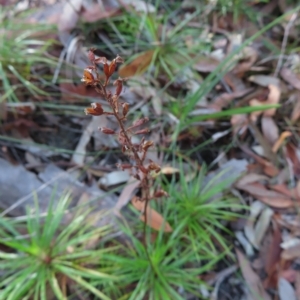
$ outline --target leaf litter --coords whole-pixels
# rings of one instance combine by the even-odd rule
[[[93,118],[87,123],[82,115],[83,99],[89,98],[101,102],[94,91],[79,84],[79,74],[87,63],[86,45],[99,43],[98,37],[102,34],[114,47],[115,51],[127,50],[119,55],[132,58],[118,70],[121,76],[128,77],[127,90],[120,96],[133,107],[131,118],[146,117],[157,123],[154,156],[161,151],[162,157],[171,160],[164,152],[174,141],[180,156],[196,165],[208,165],[210,169],[204,180],[205,185],[213,179],[213,186],[217,186],[230,177],[223,193],[218,193],[217,198],[228,194],[228,190],[238,196],[247,207],[244,213],[246,219],[242,228],[235,231],[235,245],[242,246],[246,254],[236,248],[236,258],[245,282],[239,284],[247,290],[238,295],[234,291],[231,298],[224,296],[238,277],[235,266],[231,268],[218,268],[211,299],[276,299],[271,296],[278,293],[279,299],[298,299],[300,294],[299,258],[300,254],[299,242],[300,236],[298,210],[300,203],[300,150],[299,146],[300,90],[299,54],[289,50],[289,43],[294,46],[300,38],[295,25],[287,18],[258,38],[229,60],[230,69],[219,75],[218,80],[205,95],[201,95],[192,110],[187,113],[188,117],[204,115],[247,106],[256,108],[269,104],[280,104],[280,108],[273,108],[232,115],[228,118],[213,119],[209,122],[194,123],[174,138],[174,123],[178,124],[185,106],[185,96],[201,87],[206,77],[217,69],[224,60],[252,34],[258,30],[257,25],[249,21],[243,13],[236,20],[230,11],[218,17],[214,4],[204,12],[210,16],[203,27],[204,18],[195,17],[185,24],[189,30],[188,36],[184,36],[185,49],[193,49],[196,39],[206,39],[200,50],[188,55],[192,62],[181,68],[172,77],[162,62],[172,59],[174,64],[183,63],[155,47],[163,47],[163,39],[140,47],[138,41],[128,50],[129,40],[120,47],[116,36],[122,36],[122,27],[110,30],[116,16],[125,16],[128,11],[140,16],[146,13],[161,14],[164,10],[144,1],[90,1],[80,0],[41,7],[28,18],[28,22],[37,24],[44,21],[50,24],[58,24],[57,38],[63,47],[55,50],[65,58],[65,63],[77,66],[72,71],[64,66],[56,69],[57,76],[49,71],[58,81],[59,95],[51,96],[51,101],[58,103],[56,108],[41,107],[40,103],[20,94],[20,104],[1,102],[0,118],[3,123],[3,135],[1,139],[0,178],[0,206],[3,213],[18,216],[24,215],[26,205],[34,206],[34,190],[37,195],[42,209],[46,209],[54,188],[59,195],[68,189],[73,199],[72,206],[97,203],[97,209],[111,211],[109,216],[124,217],[124,212],[131,204],[138,213],[144,211],[143,203],[134,200],[139,194],[138,183],[127,171],[117,171],[116,163],[124,162],[124,157],[117,151],[118,143],[113,136],[104,136],[97,128],[113,125],[108,118]],[[178,229],[167,221],[161,213],[152,207],[147,207],[147,224],[154,230],[163,229],[168,234]],[[290,9],[286,1],[274,1],[264,4],[251,1],[250,6],[255,12],[266,11],[271,18]],[[184,1],[177,20],[185,20],[197,5],[197,1]],[[162,168],[159,176],[176,177],[182,170],[168,161]],[[73,30],[84,23],[87,27],[97,21],[99,25],[87,33],[87,42]],[[171,21],[162,25],[154,35],[160,38],[177,26]],[[148,75],[155,76],[154,58],[165,72],[149,80]],[[196,176],[184,169],[186,181],[190,181]],[[95,54],[100,57],[107,53],[105,47]],[[148,28],[140,27],[136,33],[140,36]],[[193,27],[198,29],[198,36],[192,36]],[[201,36],[199,31],[206,26],[205,34]],[[208,146],[197,147],[210,139]],[[105,222],[112,223],[112,217],[107,217]],[[139,219],[145,223],[144,216],[140,214]],[[240,34],[240,29],[245,29],[245,35]],[[267,25],[268,20],[262,19],[263,24]],[[67,134],[61,129],[67,127]],[[57,114],[65,114],[62,119]],[[160,60],[155,56],[159,52]]]

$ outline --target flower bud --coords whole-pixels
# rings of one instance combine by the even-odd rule
[[[116,166],[122,170],[129,169],[133,168],[132,167],[132,165],[130,164],[123,164],[117,163]]]
[[[103,67],[103,70],[105,75],[108,80],[109,77],[109,66],[106,62]]]
[[[102,63],[103,65],[107,64],[107,60],[106,57],[99,57],[95,59],[94,62],[98,64]]]
[[[147,128],[141,130],[139,130],[135,132],[133,133],[137,135],[140,134],[147,134],[151,131]]]
[[[167,197],[169,196],[167,192],[163,190],[158,190],[154,193],[153,197],[156,198]]]
[[[94,48],[90,48],[90,50],[88,52],[88,57],[92,64],[93,62],[94,64],[95,58],[94,52],[96,50]]]
[[[115,71],[116,67],[116,63],[115,59],[110,63],[109,68],[108,75],[109,73],[108,77],[111,77],[112,75]]]
[[[105,127],[99,127],[99,130],[104,133],[107,134],[114,134],[117,133],[113,130]]]
[[[122,113],[125,118],[127,114],[129,109],[129,104],[127,103],[123,103],[122,105],[123,109]]]
[[[115,93],[118,97],[121,93],[123,88],[123,79],[119,77],[113,84],[116,86],[116,89]]]
[[[84,69],[83,79],[82,77],[81,81],[85,83],[85,85],[92,85],[95,81],[94,76],[93,76],[91,68],[88,68]]]
[[[146,117],[141,119],[140,119],[134,122],[132,126],[132,127],[136,127],[140,126],[145,123],[149,121],[150,120]]]
[[[145,141],[142,145],[142,149],[145,151],[147,151],[149,147],[151,147],[153,145],[153,141]]]
[[[104,112],[101,104],[97,103],[91,103],[91,107],[89,108],[85,108],[85,110],[84,110],[87,115],[91,115],[98,116],[102,115]]]
[[[155,171],[157,174],[161,169],[161,167],[157,164],[151,161],[151,163],[150,163],[148,168],[150,169],[148,170]]]

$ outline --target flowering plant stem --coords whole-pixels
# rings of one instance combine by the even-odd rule
[[[119,55],[109,63],[105,57],[96,57],[94,53],[94,49],[90,49],[88,55],[90,62],[93,64],[84,69],[84,74],[82,80],[87,86],[92,86],[106,101],[109,105],[111,111],[105,111],[100,103],[92,103],[90,108],[85,108],[85,113],[91,115],[96,116],[105,115],[114,117],[119,125],[119,132],[105,127],[99,129],[105,134],[112,134],[117,135],[120,144],[122,148],[122,152],[126,154],[131,160],[129,164],[117,164],[122,170],[129,169],[135,178],[140,181],[141,197],[135,197],[134,201],[140,201],[144,203],[143,209],[144,223],[144,244],[151,266],[153,267],[147,248],[146,233],[146,229],[148,222],[148,210],[149,200],[168,195],[162,190],[157,190],[151,195],[152,179],[151,172],[159,172],[161,167],[149,159],[147,161],[147,150],[153,145],[153,141],[147,141],[143,136],[138,144],[133,143],[131,137],[134,135],[139,135],[149,133],[149,128],[136,130],[149,121],[148,118],[143,118],[136,121],[130,126],[126,127],[126,117],[129,111],[129,104],[119,100],[123,87],[124,79],[119,77],[114,83],[116,87],[114,94],[107,88],[111,77],[114,73],[118,64],[124,61]],[[103,64],[103,70],[105,77],[104,83],[101,81],[101,77],[98,71],[98,64]]]

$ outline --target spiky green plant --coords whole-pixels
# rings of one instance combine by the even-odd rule
[[[120,250],[105,254],[105,259],[115,264],[116,275],[121,278],[118,284],[119,289],[113,293],[113,299],[121,299],[140,300],[144,299],[155,300],[185,300],[187,295],[194,295],[201,298],[201,294],[199,288],[204,283],[199,277],[209,270],[211,270],[213,266],[222,256],[217,254],[213,259],[207,255],[196,251],[182,242],[182,236],[180,233],[180,226],[177,228],[168,236],[161,230],[157,235],[154,241],[148,244],[147,252],[142,242],[134,235],[134,231],[127,225],[123,225],[122,230],[125,235],[127,241],[126,245],[120,245]]]
[[[21,235],[17,229],[22,225],[17,223],[12,219],[0,218],[0,247],[6,246],[5,250],[0,250],[0,299],[7,300],[25,299],[46,300],[49,294],[55,295],[59,299],[67,299],[67,290],[72,285],[76,285],[78,289],[95,295],[100,299],[110,299],[103,291],[107,286],[111,286],[117,277],[110,275],[110,269],[107,264],[103,265],[101,261],[104,253],[112,251],[109,247],[105,249],[90,249],[86,246],[92,240],[101,238],[109,233],[108,225],[97,228],[92,227],[87,220],[88,211],[75,213],[72,219],[66,224],[64,220],[70,198],[64,195],[55,205],[50,204],[44,221],[40,216],[38,205],[33,216],[28,210],[27,225],[27,234]]]
[[[12,9],[8,10],[0,7],[0,103],[4,101],[15,102],[19,101],[19,96],[25,91],[29,97],[34,96],[48,95],[42,87],[40,75],[36,72],[35,76],[32,72],[32,66],[54,66],[56,63],[54,58],[46,55],[48,47],[54,44],[54,39],[43,40],[42,35],[48,35],[54,28],[53,26],[32,24],[25,20],[29,12],[25,13],[15,13]]]

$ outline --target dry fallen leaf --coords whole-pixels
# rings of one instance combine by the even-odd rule
[[[291,116],[291,120],[293,123],[297,121],[300,117],[300,92],[298,92],[296,96],[297,96],[295,100],[296,103],[295,104],[293,108],[292,114]]]
[[[287,137],[288,137],[292,135],[292,133],[288,131],[284,131],[284,133],[283,131],[278,139],[274,144],[272,148],[272,150],[275,154],[277,152]]]
[[[278,140],[279,136],[279,131],[278,127],[273,119],[273,118],[265,116],[261,119],[262,132],[264,136],[271,145],[275,145],[273,144]]]
[[[295,145],[290,142],[286,144],[285,149],[285,154],[288,159],[292,162],[293,167],[293,171],[296,177],[297,176],[299,179],[300,175],[300,155],[299,151]]]
[[[238,135],[243,135],[246,131],[248,127],[248,121],[249,123],[248,116],[245,114],[236,114],[231,117],[231,123],[233,130],[233,134],[235,135],[240,134]]]
[[[252,298],[252,299],[259,300],[271,300],[271,298],[264,289],[262,283],[261,279],[259,277],[253,270],[251,267],[249,262],[242,252],[237,249],[236,248],[236,252],[240,267],[244,278],[248,288],[249,288]]]
[[[283,278],[279,278],[278,285],[278,291],[280,300],[297,300],[297,298],[294,290],[292,286],[287,280]]]
[[[156,230],[161,230],[159,229],[163,228],[164,232],[172,232],[173,230],[169,223],[166,221],[164,219],[159,213],[150,207],[148,205],[147,210],[147,225]],[[140,217],[140,218],[144,223],[145,221],[145,216],[142,214]]]
[[[285,260],[292,260],[296,258],[300,257],[300,244],[296,244],[286,249],[284,249],[281,255],[281,257]]]
[[[120,76],[125,78],[130,77],[141,74],[146,71],[150,64],[152,60],[154,52],[154,50],[148,50],[148,51],[141,53],[133,59],[130,63],[122,65],[119,70],[119,74]]]
[[[258,199],[259,200],[270,206],[278,208],[289,208],[294,206],[294,204],[292,200],[284,195],[280,193],[274,191],[268,190],[261,184],[257,183],[251,183],[253,184],[243,185],[236,185],[237,188],[246,192],[247,192]]]
[[[299,74],[295,74],[292,70],[285,67],[283,67],[280,72],[281,77],[287,82],[293,86],[295,88],[299,90],[300,90],[300,76]]]
[[[278,104],[280,99],[281,93],[280,89],[275,85],[271,84],[269,85],[268,86],[269,90],[270,90],[266,104]],[[272,109],[265,110],[263,114],[264,116],[268,116],[270,117],[274,115],[276,111],[276,108],[272,108]]]

